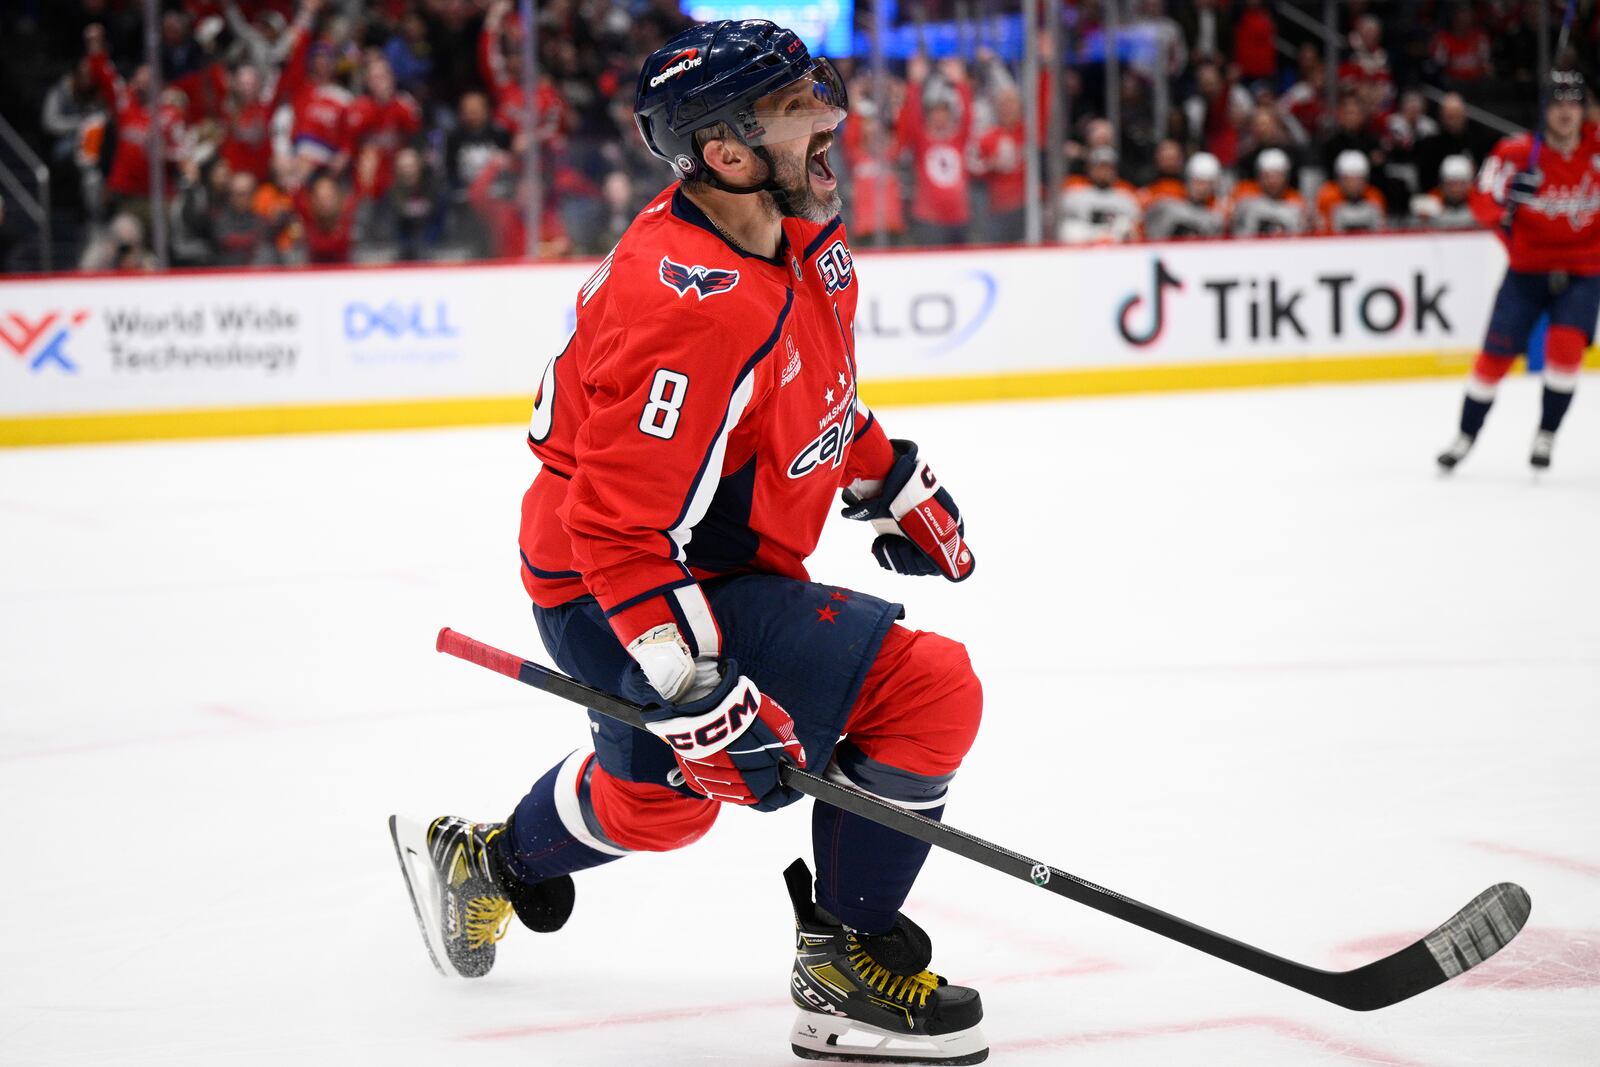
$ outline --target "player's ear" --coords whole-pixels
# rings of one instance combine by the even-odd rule
[[[742,142],[730,137],[710,140],[703,147],[702,154],[707,166],[720,177],[732,179],[734,184],[744,184],[748,178],[753,154]]]

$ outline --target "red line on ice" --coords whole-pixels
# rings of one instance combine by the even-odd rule
[[[709,1007],[682,1008],[527,1025],[463,1034],[464,1040],[500,1040],[587,1030],[602,1027],[641,1025],[663,1022],[683,1021],[703,1016],[724,1015],[756,1010],[768,1010],[792,1007],[792,1003],[786,999],[772,999],[727,1003]],[[1092,959],[1073,965],[1049,970],[972,978],[974,985],[980,986],[1018,981],[1078,976],[1118,969],[1118,965],[1108,961]]]
[[[1150,1038],[1242,1029],[1258,1029],[1318,1047],[1321,1051],[1357,1062],[1395,1067],[1427,1067],[1423,1063],[1392,1053],[1381,1051],[1287,1018],[1267,1016],[1241,1016],[1176,1023],[1162,1023],[1139,1027],[1071,1033],[1056,1036],[996,1042],[991,1047],[996,1052],[1022,1053],[1092,1044],[1110,1043]]]
[[[202,710],[210,715],[237,722],[255,725],[263,724],[264,720],[240,708],[231,705],[219,704],[203,705]]]
[[[1492,958],[1450,982],[1444,989],[1553,990],[1594,988],[1600,985],[1600,930],[1541,927],[1536,917],[1513,941]],[[1352,962],[1369,960],[1404,947],[1415,939],[1416,934],[1390,934],[1366,938],[1340,945],[1337,951]]]
[[[790,1006],[790,1002],[785,999],[770,998],[764,1000],[721,1004],[709,1007],[671,1009],[622,1015],[593,1017],[541,1024],[534,1024],[465,1034],[465,1040],[499,1040],[594,1029],[601,1027],[627,1026],[686,1020],[703,1016],[724,1015],[760,1009],[775,1010]]]
[[[1489,852],[1521,858],[1593,877],[1600,877],[1600,865],[1590,863],[1558,855],[1495,842],[1483,841],[1470,841],[1470,846]]]

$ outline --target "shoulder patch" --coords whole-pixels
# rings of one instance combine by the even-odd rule
[[[849,287],[853,279],[853,260],[848,247],[843,240],[835,240],[816,258],[815,264],[825,286],[826,292],[830,294]]]
[[[731,290],[737,285],[740,275],[738,270],[710,268],[700,265],[685,265],[674,262],[664,255],[659,264],[659,276],[662,283],[682,297],[691,290],[695,290],[698,300]]]

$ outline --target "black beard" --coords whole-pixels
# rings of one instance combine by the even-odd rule
[[[812,188],[809,176],[808,163],[814,148],[808,144],[809,153],[798,163],[788,157],[779,158],[766,152],[771,179],[782,192],[771,194],[774,204],[780,214],[820,224],[826,223],[842,211],[842,198],[836,188],[824,196],[818,196]]]

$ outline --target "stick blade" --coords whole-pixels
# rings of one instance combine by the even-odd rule
[[[1336,977],[1335,988],[1327,990],[1325,998],[1357,1011],[1373,1010],[1395,1004],[1441,984],[1481,964],[1503,948],[1523,929],[1531,913],[1531,898],[1524,888],[1512,883],[1502,883],[1485,890],[1427,936],[1395,954]]]
[[[1483,891],[1447,922],[1422,940],[1444,973],[1444,980],[1456,977],[1494,955],[1521,931],[1531,914],[1531,898],[1524,888],[1512,883],[1501,883]]]

